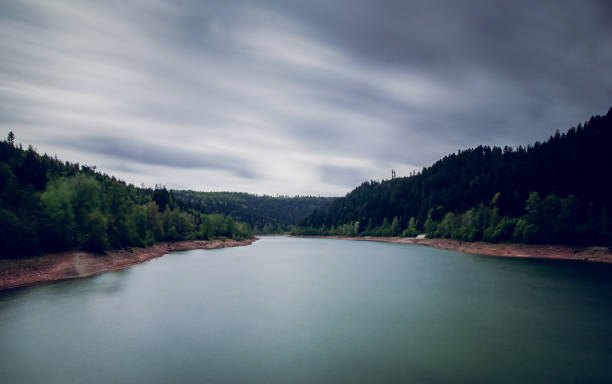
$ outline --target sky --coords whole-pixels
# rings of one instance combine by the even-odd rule
[[[558,129],[563,131],[597,114],[605,114],[612,105],[612,1],[489,1],[430,0],[424,1],[353,0],[171,1],[117,0],[95,1],[3,0],[0,4],[0,134],[15,133],[17,142],[68,161],[83,163],[133,184],[208,191],[239,191],[275,195],[343,195],[365,180],[390,178],[392,168],[400,177],[429,165],[445,155],[480,144],[517,146],[545,140]]]

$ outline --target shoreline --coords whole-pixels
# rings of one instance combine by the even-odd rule
[[[605,263],[612,264],[612,253],[608,247],[585,247],[558,245],[541,245],[505,243],[467,242],[441,238],[426,238],[422,239],[397,237],[375,237],[369,236],[361,237],[339,236],[291,236],[298,238],[314,238],[359,241],[370,241],[394,243],[423,245],[441,249],[461,252],[470,254],[517,258],[565,260],[570,260],[595,263]]]
[[[174,242],[161,242],[145,248],[131,247],[99,253],[84,251],[71,251],[41,255],[20,259],[0,259],[0,291],[15,288],[29,286],[52,281],[89,277],[106,272],[120,270],[178,251],[201,249],[213,249],[251,245],[257,238],[242,240],[222,239],[210,240],[189,240]]]
[[[215,249],[250,245],[258,239],[254,238],[243,240],[222,239],[210,240],[190,240],[174,242],[161,242],[145,248],[135,247],[108,251],[102,254],[85,251],[70,251],[43,255],[20,259],[0,259],[0,291],[39,284],[47,282],[88,277],[106,272],[120,270],[178,251],[201,249]],[[423,245],[441,249],[461,252],[470,254],[517,258],[560,260],[570,260],[583,262],[612,264],[612,253],[608,247],[576,247],[560,245],[538,245],[474,242],[466,242],[449,239],[435,238],[372,237],[328,236],[288,236],[298,238],[310,238],[361,241],[370,241],[391,243]]]

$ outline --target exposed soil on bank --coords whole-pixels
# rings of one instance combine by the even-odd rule
[[[448,239],[430,238],[421,239],[413,238],[391,237],[355,237],[333,236],[297,236],[300,237],[323,238],[362,241],[372,241],[409,244],[419,244],[447,250],[450,250],[473,254],[522,258],[556,259],[567,260],[574,260],[594,262],[612,263],[612,253],[608,247],[576,247],[556,245],[500,244],[496,243],[474,242],[465,242]]]
[[[74,251],[50,254],[20,259],[10,260],[0,259],[0,290],[30,285],[57,280],[86,277],[110,271],[123,269],[167,254],[176,251],[199,249],[211,249],[250,245],[257,239],[235,240],[228,239],[226,240],[200,240],[158,243],[152,246],[144,248],[136,247],[110,251],[99,254],[82,251]]]

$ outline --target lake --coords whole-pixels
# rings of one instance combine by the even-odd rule
[[[247,247],[179,252],[121,271],[83,279],[50,283],[0,293],[0,383],[445,383],[612,383],[612,266],[562,261],[513,259],[471,255],[414,245],[279,237],[266,237]]]

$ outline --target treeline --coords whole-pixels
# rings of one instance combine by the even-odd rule
[[[501,215],[497,203],[501,194],[496,194],[489,204],[481,204],[462,213],[446,212],[441,208],[430,211],[422,226],[413,216],[408,221],[408,225],[403,229],[397,216],[390,220],[386,217],[379,226],[372,226],[371,221],[364,227],[362,223],[357,221],[334,227],[297,227],[291,234],[298,235],[372,236],[394,236],[413,237],[423,232],[430,237],[442,237],[465,241],[513,242],[560,244],[612,244],[612,221],[605,207],[598,211],[592,209],[592,205],[584,207],[579,204],[578,199],[573,195],[562,198],[553,193],[542,199],[537,192],[532,192],[525,203],[525,215],[517,218]]]
[[[225,237],[237,239],[252,237],[252,233],[248,224],[234,221],[231,217],[217,214],[209,215],[194,209],[184,210],[177,205],[172,194],[164,188],[138,188],[110,176],[96,172],[95,168],[61,161],[38,153],[31,147],[26,150],[14,144],[14,137],[11,132],[6,141],[0,142],[0,248],[3,256],[17,256],[79,248],[100,251],[128,246],[147,246],[159,241],[168,241]]]
[[[609,209],[609,187],[611,159],[608,148],[612,140],[612,109],[604,116],[596,116],[561,135],[558,131],[545,142],[518,148],[481,146],[447,156],[414,176],[375,182],[366,182],[345,196],[318,210],[301,222],[296,234],[336,234],[340,235],[413,236],[419,233],[426,233],[430,236],[445,237],[471,241],[482,240],[493,242],[508,241],[534,243],[593,244],[611,245],[612,241]]]
[[[284,233],[289,231],[302,220],[311,214],[314,210],[325,206],[335,199],[328,197],[302,196],[289,197],[285,196],[277,196],[257,195],[235,192],[212,192],[180,191],[176,190],[172,192],[178,206],[187,210],[191,209],[210,214],[223,214],[250,225],[255,233],[262,234]]]

